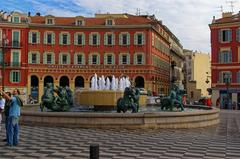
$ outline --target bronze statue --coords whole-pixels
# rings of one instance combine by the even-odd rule
[[[57,89],[54,89],[52,83],[47,83],[46,87],[44,89],[44,93],[41,99],[40,108],[42,112],[44,109],[44,107],[53,111],[69,111],[70,107],[73,105],[72,92],[68,87],[66,88],[59,86],[57,86]],[[57,95],[58,96],[54,96],[54,91]]]
[[[170,92],[170,95],[166,97],[162,97],[161,100],[161,110],[168,110],[173,111],[173,108],[176,107],[177,109],[180,108],[182,112],[183,110],[184,112],[184,108],[182,102],[182,97],[185,93],[185,91],[184,90],[180,90],[176,85],[173,85],[173,87]]]
[[[134,113],[138,112],[139,108],[139,102],[140,94],[140,90],[138,88],[130,87],[126,87],[124,91],[124,96],[118,99],[117,104],[117,112],[119,113],[123,112],[124,113],[129,109],[133,110],[132,111],[132,113]]]

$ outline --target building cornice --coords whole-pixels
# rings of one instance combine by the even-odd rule
[[[213,22],[213,24],[209,24],[209,27],[212,29],[218,28],[229,27],[239,27],[240,26],[240,22],[231,22],[225,23],[227,22],[223,23],[218,23],[214,24]]]
[[[0,23],[0,27],[6,27],[19,28],[28,28],[29,25],[25,23]]]
[[[136,28],[147,29],[151,28],[151,25],[121,25],[107,26],[103,25],[105,26],[80,26],[82,27],[76,26],[71,26],[57,25],[53,25],[37,24],[29,24],[29,28],[34,28],[38,27],[43,28],[53,28],[70,29],[120,29],[124,28],[122,29],[131,28],[129,29]]]

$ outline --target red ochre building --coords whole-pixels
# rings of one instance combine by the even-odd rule
[[[231,103],[235,102],[236,104],[240,103],[240,13],[236,14],[228,13],[223,13],[222,18],[218,19],[213,18],[212,22],[209,26],[211,31],[211,47],[212,55],[211,59],[212,85],[212,97],[213,103],[214,105],[219,97],[222,108],[226,107],[226,103]]]
[[[38,99],[41,97],[46,83],[51,82],[55,85],[68,86],[73,90],[80,89],[89,89],[91,78],[95,73],[99,76],[103,75],[108,78],[114,75],[119,78],[125,76],[129,77],[133,85],[146,89],[146,90],[168,94],[169,84],[169,78],[170,58],[169,53],[170,47],[169,36],[162,23],[153,16],[138,16],[127,14],[96,14],[95,17],[84,17],[80,16],[74,17],[57,17],[50,15],[42,16],[38,13],[34,16],[27,15],[15,12],[10,15],[2,14],[0,20],[0,31],[1,49],[0,56],[4,55],[5,70],[2,74],[6,91],[10,91],[14,88],[19,88],[26,100],[29,94]],[[8,43],[3,48],[2,43],[8,39]],[[2,57],[0,63],[2,68]]]

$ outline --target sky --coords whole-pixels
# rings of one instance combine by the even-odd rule
[[[154,14],[157,19],[162,20],[163,24],[167,26],[175,35],[178,38],[185,49],[196,50],[205,53],[211,53],[210,32],[208,24],[212,23],[211,22],[214,15],[217,18],[221,18],[221,5],[224,12],[229,12],[233,10],[235,13],[239,13],[240,4],[240,0],[236,0],[232,1],[233,7],[231,7],[230,1],[222,0],[153,0],[0,0],[0,9],[9,12],[14,11],[18,11],[26,13],[31,12],[31,15],[35,15],[39,11],[42,15],[46,15],[50,14],[56,16],[77,16],[79,15],[89,17],[93,17],[95,13],[123,13],[136,14],[136,13],[153,15]]]

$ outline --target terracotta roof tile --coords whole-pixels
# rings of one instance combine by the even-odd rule
[[[240,14],[236,14],[229,17],[226,17],[214,20],[216,21],[212,23],[215,23],[213,24],[224,23],[229,23],[236,22],[240,22]]]
[[[128,18],[111,18],[115,20],[115,25],[134,25],[149,24],[153,23],[153,20],[141,16],[127,15]],[[75,24],[76,17],[55,17],[55,25],[72,26],[76,25]],[[105,25],[105,21],[109,18],[100,18],[90,17],[92,18],[86,17],[88,18],[83,18],[85,21],[85,26],[94,26]],[[45,24],[45,16],[35,16],[31,17],[31,23],[44,24]]]

